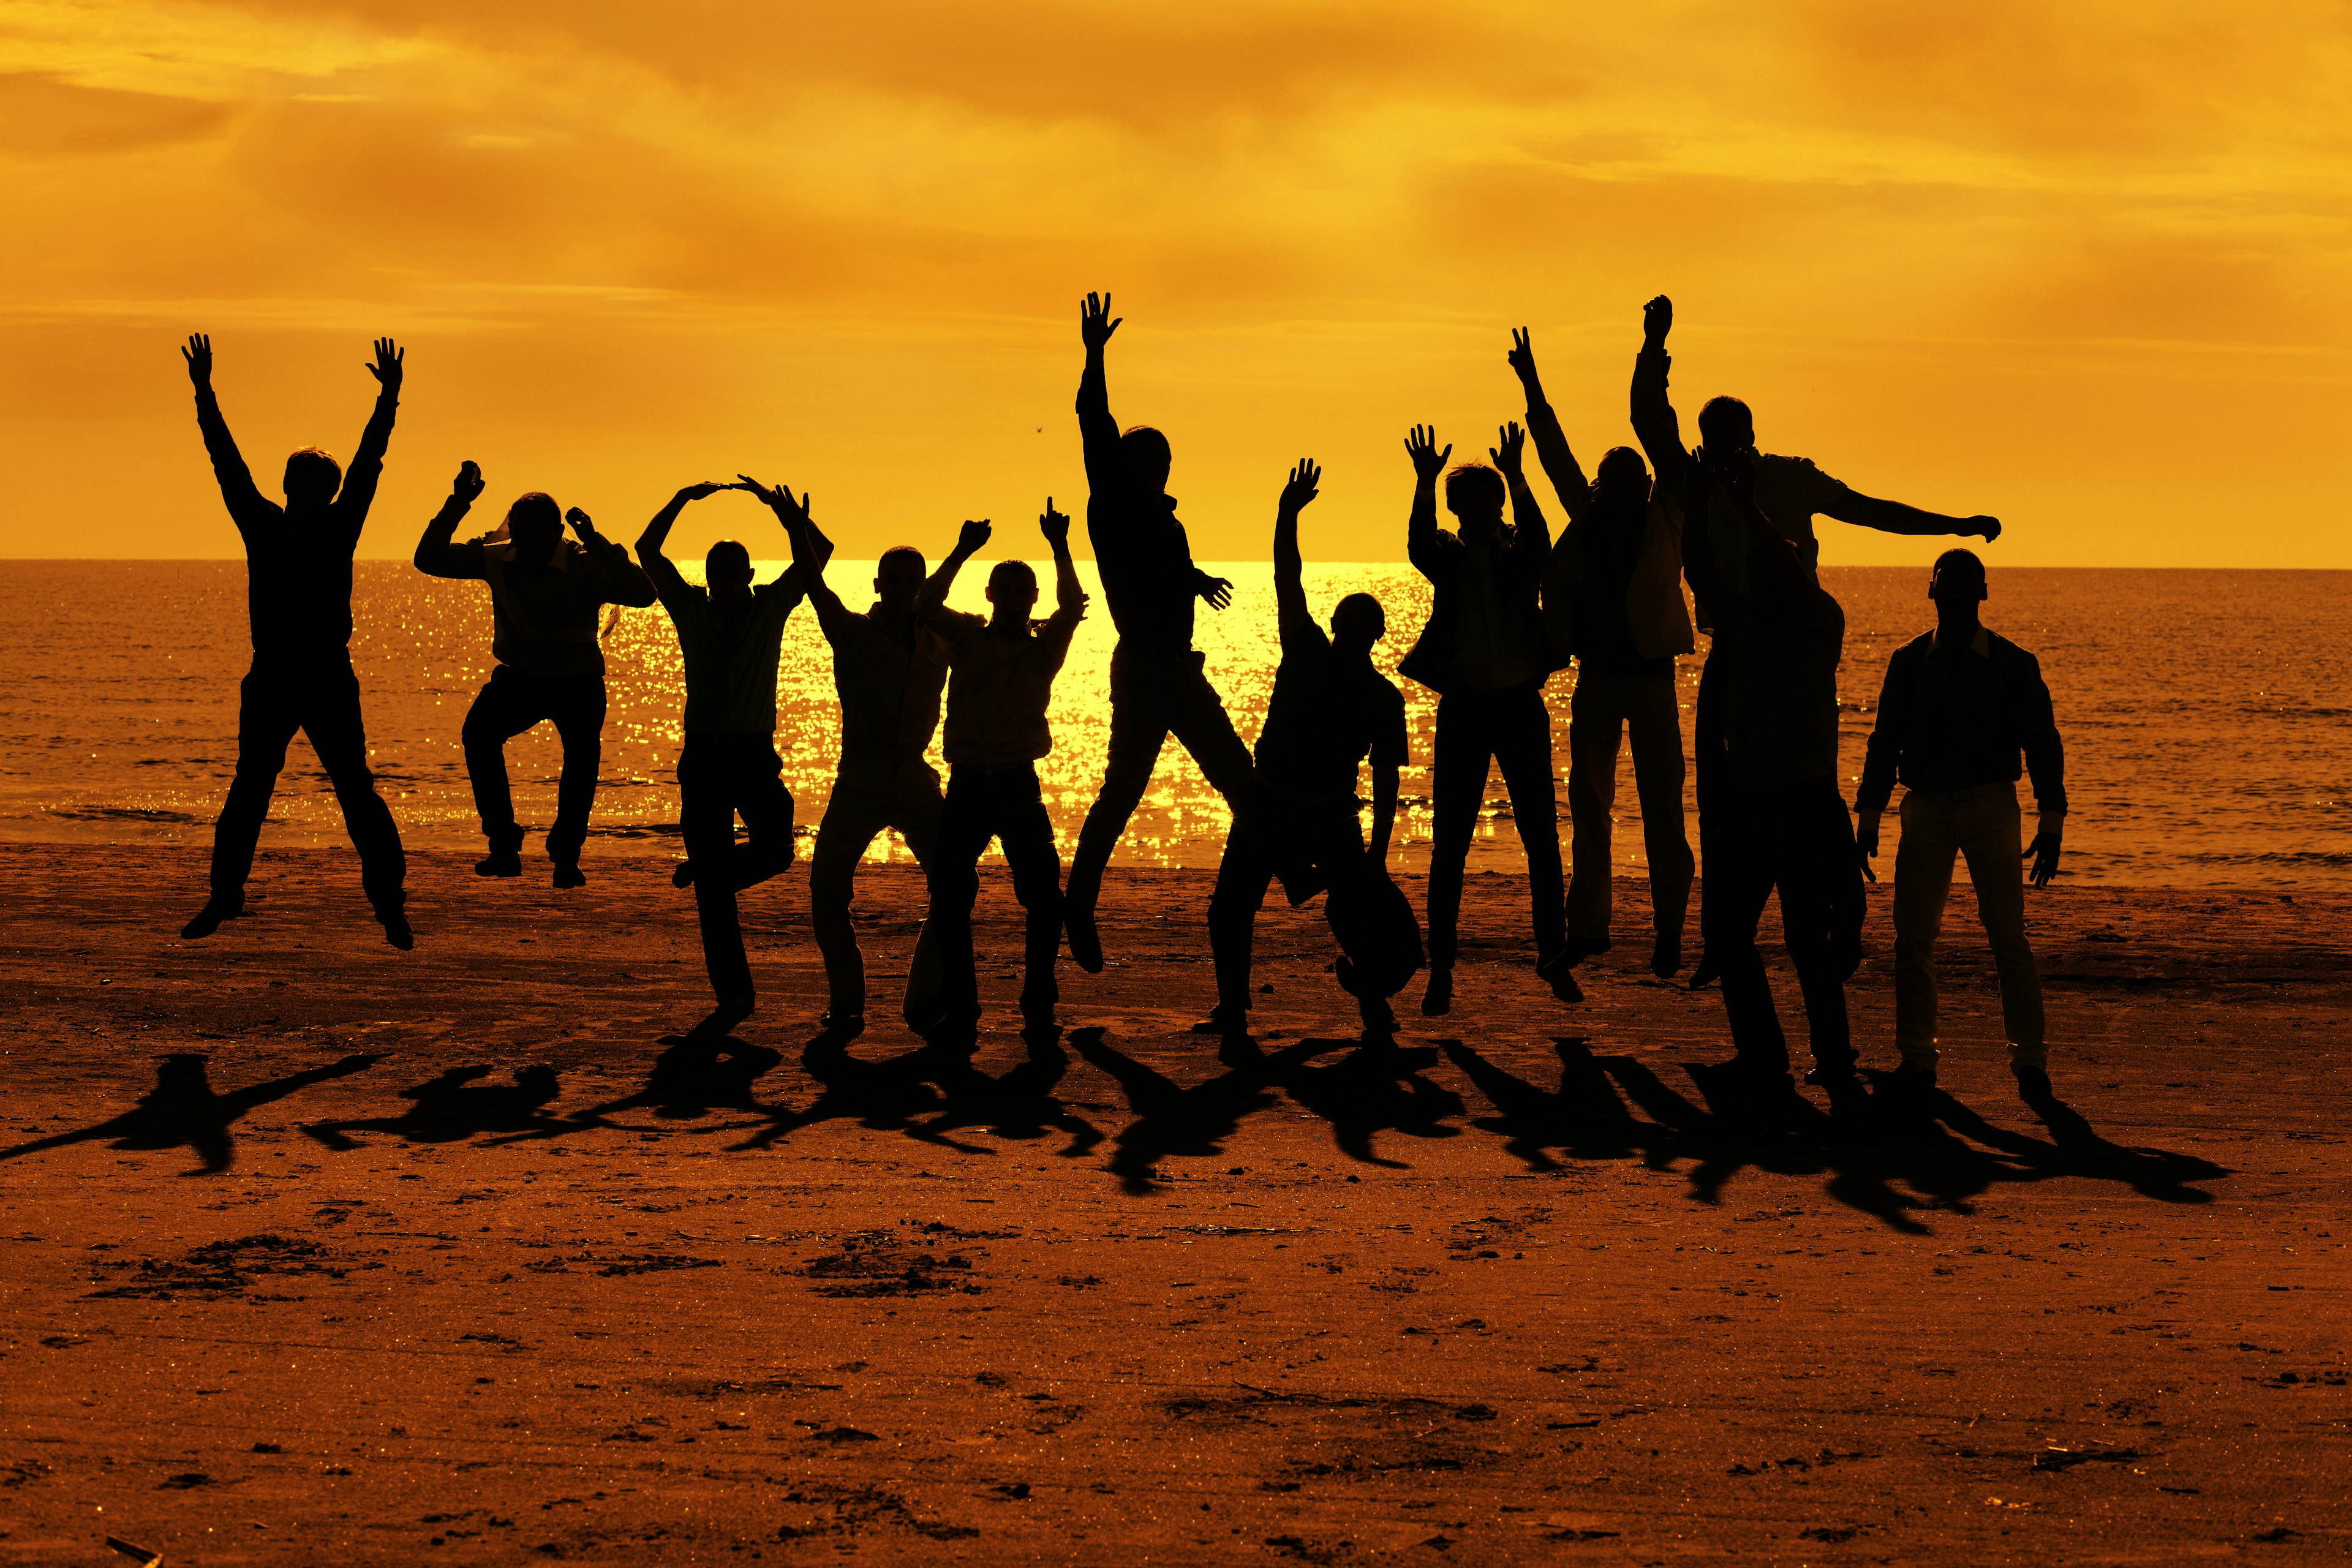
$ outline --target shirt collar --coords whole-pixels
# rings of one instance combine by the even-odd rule
[[[1989,629],[1979,624],[1969,647],[1969,651],[1979,658],[1989,659],[1990,637]],[[1937,651],[1944,651],[1944,647],[1939,629],[1931,634],[1931,647]]]

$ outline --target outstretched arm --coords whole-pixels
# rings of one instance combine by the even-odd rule
[[[182,351],[194,392],[199,425],[226,505],[241,533],[278,510],[258,490],[224,419],[212,384],[213,353],[207,334],[192,334]]]
[[[649,575],[630,559],[625,547],[601,535],[589,515],[576,506],[566,511],[565,521],[572,526],[585,553],[600,566],[604,577],[604,592],[607,602],[631,607],[647,607],[655,603],[657,595]]]
[[[1089,293],[1081,307],[1081,336],[1087,356],[1076,399],[1086,469],[1091,491],[1098,496],[1121,487],[1126,479],[1119,447],[1119,430],[1108,409],[1105,353],[1108,342],[1123,319],[1110,317],[1110,294]]]
[[[1542,467],[1562,505],[1567,520],[1572,522],[1581,516],[1591,496],[1590,487],[1541,385],[1528,329],[1514,329],[1513,346],[1506,359],[1517,374],[1525,393],[1527,426]]]
[[[1644,341],[1637,360],[1631,388],[1631,419],[1637,437],[1661,485],[1680,490],[1692,461],[1680,438],[1678,419],[1668,395],[1669,357],[1664,345],[1673,320],[1672,300],[1661,294],[1645,304],[1643,313]]]
[[[333,505],[354,542],[364,522],[381,478],[382,468],[397,411],[399,393],[403,383],[404,353],[389,337],[375,340],[373,363],[365,367],[381,385],[376,402]]]
[[[1998,519],[1985,514],[1960,518],[1936,513],[1898,502],[1869,497],[1842,486],[1821,508],[1825,514],[1843,521],[1894,534],[1915,536],[1982,536],[1989,543],[1999,537],[2002,526]]]
[[[1321,469],[1312,459],[1300,459],[1295,466],[1279,498],[1273,545],[1273,566],[1278,614],[1278,632],[1283,647],[1291,647],[1295,639],[1317,640],[1319,637],[1303,587],[1303,559],[1298,542],[1298,521],[1301,510],[1317,498]]]
[[[484,576],[482,544],[478,542],[459,545],[452,542],[454,532],[483,490],[486,483],[476,462],[468,459],[462,462],[450,494],[436,515],[427,524],[412,559],[417,570],[438,578],[473,579]]]
[[[1441,450],[1435,445],[1433,426],[1414,426],[1404,442],[1415,471],[1415,488],[1408,526],[1408,553],[1410,561],[1424,576],[1433,578],[1436,560],[1436,481],[1454,448],[1450,443]]]
[[[962,522],[956,546],[932,573],[916,601],[915,613],[918,619],[929,619],[943,609],[956,576],[968,560],[988,542],[992,531],[992,524],[987,519]]]
[[[637,542],[637,552],[644,570],[660,594],[684,591],[688,586],[663,550],[671,529],[686,505],[729,487],[705,480],[680,489],[649,521]]]

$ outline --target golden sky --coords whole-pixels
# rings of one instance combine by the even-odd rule
[[[847,555],[905,540],[939,552],[966,515],[1027,527],[1044,496],[1083,500],[1074,416],[1078,297],[1108,287],[1127,321],[1112,346],[1113,412],[1168,430],[1196,555],[1262,558],[1286,464],[1313,454],[1328,468],[1306,547],[1322,557],[1400,558],[1411,479],[1402,434],[1427,419],[1467,456],[1518,409],[1506,330],[1527,322],[1580,455],[1628,440],[1624,389],[1649,294],[1677,300],[1675,395],[1687,417],[1714,391],[1748,398],[1766,449],[1803,454],[1863,491],[2006,521],[1998,563],[2352,565],[2336,473],[2349,427],[2352,13],[2341,4],[1834,0],[1625,5],[862,0],[857,5],[581,0],[261,0],[218,5],[11,0],[0,11],[0,163],[15,239],[0,254],[0,455],[9,477],[0,554],[234,555],[194,426],[175,342],[191,329],[214,333],[224,405],[267,488],[287,449],[314,441],[347,457],[368,409],[367,339],[389,331],[408,345],[409,391],[364,552],[404,557],[462,457],[481,462],[495,502],[543,488],[625,539],[679,484],[740,469],[807,487]],[[727,530],[761,545],[763,512],[736,495],[704,503],[678,540],[689,550]],[[1827,562],[1924,561],[1933,548],[1825,523]]]

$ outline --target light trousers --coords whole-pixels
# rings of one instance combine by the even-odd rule
[[[1693,856],[1685,830],[1683,795],[1685,773],[1675,677],[1597,674],[1580,670],[1570,706],[1569,798],[1572,829],[1572,872],[1567,897],[1569,931],[1573,937],[1602,938],[1611,934],[1612,817],[1621,747],[1630,742],[1651,885],[1654,930],[1659,937],[1680,940],[1694,876]]]
[[[1908,791],[1900,806],[1902,830],[1895,870],[1896,1044],[1906,1062],[1931,1070],[1937,1063],[1937,989],[1932,963],[1958,856],[1966,856],[1979,911],[1994,955],[2012,1066],[2046,1067],[2044,1012],[2038,973],[2025,931],[2021,817],[2013,784],[2003,783],[1948,792]]]

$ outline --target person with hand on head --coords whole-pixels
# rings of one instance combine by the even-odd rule
[[[1492,765],[1499,766],[1526,859],[1538,970],[1564,1002],[1581,1001],[1567,942],[1549,719],[1543,685],[1563,661],[1549,645],[1540,605],[1540,586],[1550,546],[1546,522],[1523,475],[1523,429],[1514,423],[1503,427],[1492,467],[1467,463],[1445,471],[1452,447],[1437,447],[1433,428],[1416,425],[1404,442],[1417,478],[1407,533],[1409,559],[1433,585],[1432,611],[1423,630],[1397,669],[1438,693],[1432,768],[1433,829],[1427,896],[1429,978],[1421,1006],[1425,1016],[1451,1011],[1460,903],[1468,852]],[[1437,527],[1436,499],[1440,473],[1456,531]],[[1502,521],[1507,497],[1516,521]]]
[[[935,854],[927,868],[929,895],[928,923],[937,943],[940,978],[936,1012],[910,1023],[937,1044],[969,1045],[981,1019],[971,921],[979,889],[977,865],[992,840],[1000,841],[1025,920],[1024,978],[1019,1003],[1026,1030],[1051,1031],[1059,994],[1055,972],[1063,927],[1061,862],[1034,764],[1053,749],[1047,713],[1052,690],[1087,605],[1068,548],[1069,521],[1048,500],[1039,527],[1053,553],[1056,577],[1055,611],[1041,624],[1029,619],[1039,595],[1035,573],[1024,561],[1000,560],[991,571],[985,591],[992,611],[986,617],[945,607],[961,567],[992,537],[989,521],[965,521],[955,548],[928,580],[918,601],[916,616],[947,643],[950,659],[943,747],[950,772]]]
[[[681,648],[685,682],[684,741],[677,764],[681,830],[687,858],[675,868],[673,881],[694,887],[706,965],[718,1003],[693,1032],[698,1037],[723,1034],[751,1013],[757,999],[740,932],[738,892],[780,873],[793,861],[793,801],[781,780],[782,762],[775,749],[777,678],[782,631],[803,593],[797,565],[755,588],[751,552],[738,541],[720,540],[707,552],[705,589],[689,585],[663,552],[669,533],[685,505],[740,485],[704,481],[683,489],[651,520],[638,540],[638,556],[672,622]],[[736,846],[733,826],[739,814],[750,834],[747,844]]]
[[[245,884],[288,748],[297,731],[307,734],[332,786],[361,862],[362,888],[391,945],[409,950],[415,940],[405,912],[405,859],[395,822],[373,783],[355,671],[351,664],[352,559],[380,479],[403,382],[405,355],[390,338],[377,339],[369,369],[380,391],[347,473],[324,450],[308,447],[289,456],[283,473],[284,505],[261,495],[226,424],[212,383],[214,357],[208,336],[195,333],[182,350],[195,396],[199,426],[226,504],[247,550],[252,666],[241,684],[236,773],[215,828],[208,901],[181,933],[187,940],[204,938],[245,911]]]
[[[1817,514],[1884,532],[1913,536],[1981,536],[1989,544],[2002,532],[2000,519],[1989,515],[1950,516],[1863,494],[1823,473],[1808,458],[1759,452],[1751,409],[1739,398],[1725,395],[1709,399],[1697,415],[1700,437],[1706,449],[1723,459],[1744,451],[1753,463],[1755,503],[1777,532],[1795,544],[1808,571],[1820,565],[1814,519]],[[1672,300],[1660,294],[1643,307],[1643,340],[1631,385],[1631,422],[1666,496],[1679,497],[1685,486],[1692,455],[1684,446],[1667,387],[1671,360],[1665,345],[1675,318]],[[1694,705],[1695,792],[1700,827],[1700,861],[1706,860],[1717,788],[1725,779],[1721,681],[1714,670],[1712,645]],[[1709,525],[1717,548],[1737,556],[1747,550],[1746,523],[1724,504]],[[1704,950],[1692,986],[1705,985],[1717,973],[1711,953]],[[1700,923],[1703,950],[1710,945],[1703,881]]]
[[[1654,489],[1640,452],[1622,445],[1604,453],[1590,486],[1545,394],[1527,329],[1517,329],[1507,358],[1526,392],[1528,432],[1568,518],[1545,567],[1541,601],[1554,657],[1575,656],[1578,672],[1570,704],[1569,796],[1573,838],[1566,911],[1572,960],[1611,949],[1613,815],[1620,747],[1630,741],[1651,886],[1654,931],[1651,972],[1666,979],[1681,967],[1681,939],[1695,867],[1684,819],[1685,764],[1674,660],[1696,647],[1683,592],[1680,524],[1661,488]]]
[[[1342,988],[1354,995],[1367,1034],[1392,1035],[1397,1023],[1389,1000],[1423,964],[1422,934],[1410,905],[1384,871],[1408,744],[1403,696],[1373,665],[1370,652],[1386,630],[1383,608],[1370,594],[1349,594],[1334,607],[1328,637],[1307,606],[1298,535],[1299,512],[1318,494],[1320,467],[1305,459],[1295,466],[1279,499],[1273,549],[1281,657],[1254,761],[1264,798],[1259,811],[1235,820],[1229,831],[1208,918],[1220,1000],[1202,1031],[1237,1037],[1248,1029],[1255,921],[1269,883],[1279,874],[1295,906],[1326,888],[1325,916],[1342,952],[1337,971]],[[1359,817],[1358,769],[1368,755],[1371,763],[1373,818],[1369,850]]]
[[[1932,1089],[1937,1066],[1937,994],[1933,961],[1957,856],[1965,856],[1996,964],[2013,1074],[2029,1103],[2050,1098],[2043,1006],[2036,965],[2025,929],[2021,863],[2029,860],[2032,885],[2044,888],[2057,873],[2066,810],[2063,751],[2050,693],[2034,656],[1981,625],[1979,605],[1990,595],[1985,568],[1974,552],[1955,549],[1937,558],[1927,593],[1937,610],[1937,627],[1898,649],[1889,660],[1856,800],[1859,847],[1865,867],[1879,848],[1881,820],[1897,781],[1905,786],[1894,893],[1896,1038],[1903,1060],[1890,1082],[1899,1089]],[[2039,816],[2036,835],[2022,847],[2015,782],[2030,769]]]
[[[486,486],[476,463],[465,461],[446,501],[425,531],[413,557],[417,569],[434,577],[486,582],[491,594],[495,668],[467,712],[461,733],[467,771],[488,852],[474,868],[480,877],[519,877],[524,830],[515,818],[503,745],[544,721],[554,724],[563,748],[555,821],[545,840],[556,888],[584,886],[579,863],[599,781],[602,731],[607,702],[597,620],[603,605],[648,607],[656,602],[655,585],[622,546],[602,538],[583,510],[562,512],[544,492],[527,492],[511,503],[499,530],[474,541],[454,542],[455,531]],[[578,535],[576,542],[562,537],[567,521]]]
[[[940,721],[950,649],[938,631],[917,619],[916,607],[928,576],[922,552],[904,544],[883,552],[872,582],[876,601],[865,614],[851,612],[826,584],[823,570],[832,546],[811,516],[809,498],[739,475],[743,484],[771,506],[785,527],[801,579],[830,647],[842,719],[840,758],[812,856],[810,888],[813,931],[826,970],[829,1002],[823,1024],[845,1041],[864,1028],[866,994],[865,964],[850,916],[856,866],[875,837],[896,830],[920,866],[933,858],[942,808],[940,781],[925,756]],[[935,938],[927,923],[917,940],[906,992],[910,1018],[935,1012],[939,978]]]
[[[1082,306],[1080,329],[1087,360],[1076,402],[1088,479],[1087,531],[1118,638],[1110,666],[1111,725],[1103,783],[1082,826],[1070,868],[1065,910],[1072,958],[1083,970],[1098,973],[1104,965],[1094,914],[1105,869],[1151,778],[1160,751],[1172,732],[1237,816],[1253,807],[1250,754],[1204,671],[1204,656],[1192,648],[1193,602],[1200,598],[1222,612],[1231,602],[1232,584],[1195,567],[1175,499],[1167,493],[1172,453],[1165,435],[1148,426],[1120,431],[1108,408],[1105,356],[1108,342],[1124,319],[1111,317],[1109,295],[1090,293]]]
[[[1822,588],[1799,549],[1780,534],[1754,501],[1755,465],[1749,453],[1737,450],[1724,458],[1702,450],[1685,468],[1679,510],[1685,521],[1684,559],[1693,594],[1715,627],[1727,757],[1707,899],[1709,948],[1721,968],[1722,997],[1735,1048],[1734,1060],[1717,1068],[1748,1097],[1767,1105],[1793,1096],[1788,1047],[1756,938],[1764,906],[1777,892],[1784,937],[1803,995],[1813,1065],[1807,1080],[1824,1089],[1835,1111],[1850,1112],[1863,1102],[1843,986],[1860,963],[1864,893],[1852,826],[1837,784],[1839,722],[1837,679],[1845,621],[1841,605]],[[1744,551],[1732,555],[1709,538],[1709,513],[1732,517],[1744,531]]]

